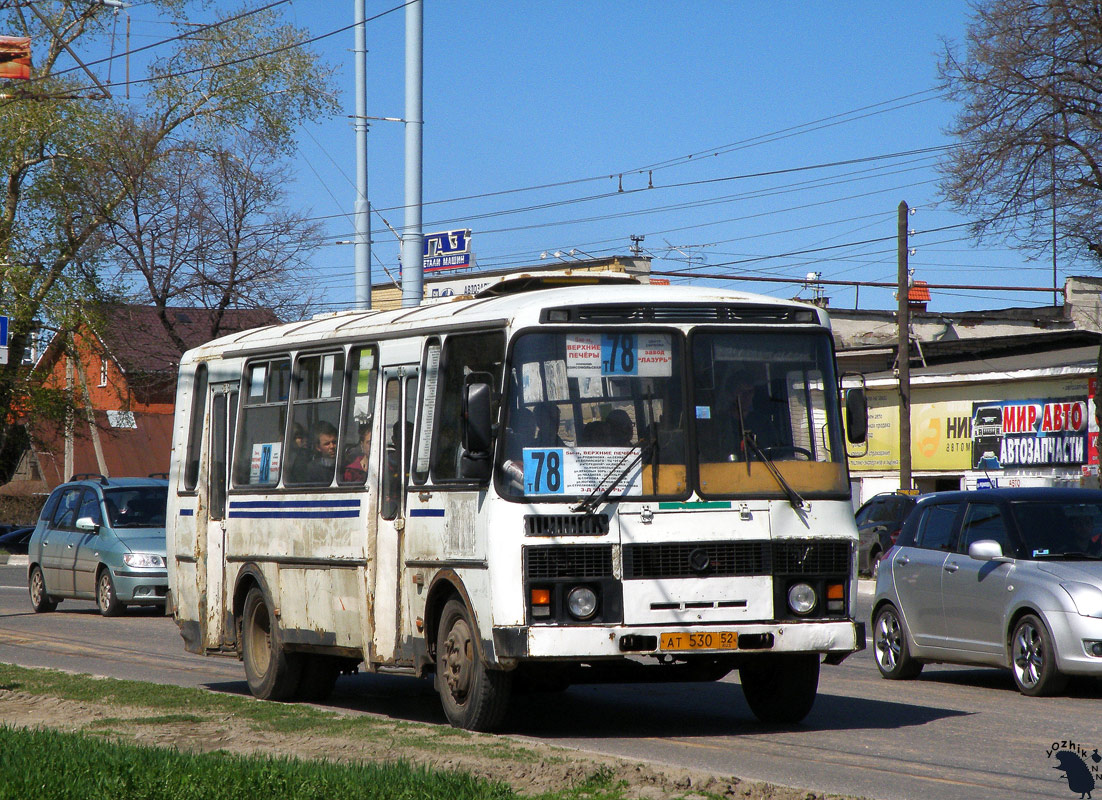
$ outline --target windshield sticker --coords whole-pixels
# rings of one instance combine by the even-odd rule
[[[522,392],[524,403],[528,405],[544,401],[544,394],[539,362],[527,362],[522,365]]]
[[[695,414],[697,419],[711,419],[711,406],[695,406]]]
[[[557,448],[523,448],[523,485],[525,495],[577,495],[588,494],[600,488],[607,488],[609,482],[616,480],[631,463],[631,468],[612,490],[612,496],[642,494],[641,463],[632,463],[639,452],[639,448],[619,447],[590,447],[574,448],[561,447]]]
[[[570,397],[565,361],[559,360],[545,361],[544,368],[546,379],[546,386],[547,400],[555,402],[569,401]]]
[[[1046,556],[1050,554],[1050,551],[1047,549],[1037,549],[1032,552],[1033,557]]]
[[[576,378],[605,376],[610,377],[667,377],[672,375],[672,341],[668,334],[615,333],[611,334],[568,334],[565,343],[567,376]]]

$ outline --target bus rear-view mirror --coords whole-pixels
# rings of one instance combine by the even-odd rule
[[[868,413],[867,400],[864,389],[860,387],[848,389],[845,395],[846,425],[848,442],[856,444],[866,441],[868,429]]]
[[[477,480],[486,480],[490,475],[492,440],[492,387],[488,382],[471,382],[466,385],[463,397],[463,429],[462,433],[463,453],[461,459],[461,469],[462,477]]]

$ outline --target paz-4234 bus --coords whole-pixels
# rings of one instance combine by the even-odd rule
[[[341,313],[229,335],[187,352],[181,364],[170,483],[168,551],[173,612],[188,651],[239,657],[251,691],[260,698],[319,700],[329,695],[339,674],[360,668],[433,677],[449,722],[464,729],[489,730],[502,723],[512,691],[519,686],[555,689],[586,682],[714,681],[737,669],[748,705],[763,722],[798,722],[815,699],[821,662],[835,664],[865,645],[864,626],[855,620],[857,541],[844,442],[863,440],[867,417],[861,390],[841,398],[828,316],[816,306],[706,288],[638,285],[615,275],[544,276],[502,281],[474,297],[398,310]]]

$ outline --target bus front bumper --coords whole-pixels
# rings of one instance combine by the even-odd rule
[[[496,661],[529,660],[574,660],[593,658],[612,658],[636,655],[725,655],[761,653],[820,653],[826,655],[828,662],[837,663],[846,656],[865,648],[865,628],[863,623],[850,620],[834,620],[721,625],[705,627],[669,626],[652,627],[634,626],[521,626],[495,627],[492,633]]]

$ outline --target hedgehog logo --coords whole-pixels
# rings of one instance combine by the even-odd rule
[[[1081,800],[1090,800],[1092,792],[1096,786],[1094,776],[1082,758],[1075,753],[1066,750],[1062,750],[1054,754],[1059,765],[1052,767],[1064,773],[1061,780],[1066,780],[1070,791],[1079,794]]]

